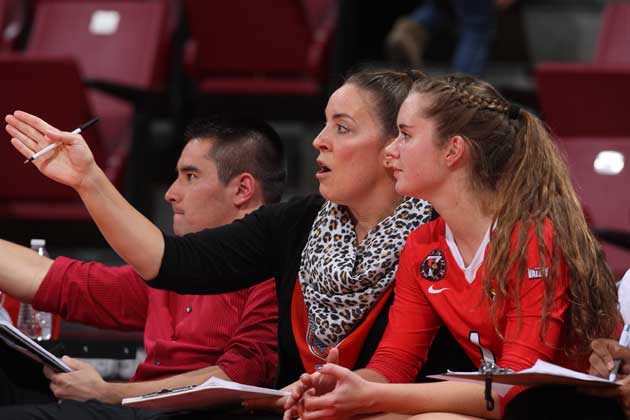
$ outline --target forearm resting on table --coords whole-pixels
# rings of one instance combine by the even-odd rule
[[[132,266],[140,276],[147,280],[153,279],[159,271],[164,249],[164,241],[161,231],[144,216],[129,204],[108,179],[101,169],[95,166],[94,168],[77,189],[80,196],[93,219],[108,242],[112,247],[126,262]]]
[[[227,380],[231,380],[225,372],[218,366],[211,366],[204,368],[188,372],[163,379],[151,381],[139,382],[117,383],[108,383],[106,394],[102,396],[101,401],[114,404],[121,403],[122,399],[141,396],[153,392],[158,392],[164,389],[171,389],[191,385],[198,385],[204,382],[211,377],[216,377]]]
[[[491,411],[487,411],[483,385],[447,381],[445,382],[410,384],[375,384],[370,387],[369,397],[364,406],[371,412],[385,412],[407,414],[415,414],[437,412],[447,412],[497,420],[501,415],[498,397],[494,392],[495,408]]]
[[[31,302],[53,262],[50,258],[44,257],[39,255],[30,249],[4,240],[0,240],[0,291],[4,292],[12,296],[21,301],[27,302]]]

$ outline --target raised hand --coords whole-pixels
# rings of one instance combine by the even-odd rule
[[[44,175],[58,182],[79,190],[91,172],[97,168],[93,155],[82,136],[61,131],[36,116],[20,111],[15,111],[12,115],[8,115],[4,118],[7,124],[5,128],[8,134],[12,136],[11,143],[23,156],[27,158],[52,143],[60,142],[59,146],[50,152],[39,157],[32,162]]]

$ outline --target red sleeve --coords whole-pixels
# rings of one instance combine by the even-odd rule
[[[498,362],[499,366],[517,371],[532,367],[538,359],[551,362],[555,361],[562,343],[562,331],[567,310],[569,306],[568,291],[568,273],[563,261],[559,262],[555,280],[556,288],[547,331],[543,341],[540,336],[542,307],[545,290],[545,284],[543,280],[534,269],[551,270],[551,258],[546,254],[545,261],[542,265],[538,255],[537,241],[532,228],[527,249],[527,268],[535,271],[526,272],[519,289],[520,293],[521,319],[520,323],[518,310],[514,301],[508,302],[506,310],[506,320],[505,339],[501,357]],[[553,231],[549,222],[545,220],[544,237],[547,254],[551,251]],[[525,388],[515,387],[502,399],[503,405]]]
[[[216,363],[231,379],[239,383],[256,384],[263,386],[272,386],[274,382],[277,360],[277,329],[278,317],[277,300],[275,292],[275,281],[271,279],[245,290],[248,296],[238,328],[227,344],[225,351],[219,358]]]
[[[68,321],[83,323],[100,328],[133,331],[143,331],[146,319],[148,299],[146,284],[130,266],[109,267],[93,262],[88,263],[59,256],[55,261],[47,273],[34,298],[33,305],[36,309],[59,314]]]
[[[405,383],[414,382],[421,366],[425,362],[428,350],[441,324],[441,320],[427,300],[414,273],[414,257],[413,243],[411,236],[402,252],[397,272],[394,292],[395,298],[389,313],[389,322],[379,345],[367,367],[380,373],[391,383]]]

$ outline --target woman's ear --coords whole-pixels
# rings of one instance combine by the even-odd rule
[[[468,144],[462,136],[457,135],[451,137],[448,141],[444,148],[444,156],[447,166],[452,167],[462,163],[464,159],[467,154]]]

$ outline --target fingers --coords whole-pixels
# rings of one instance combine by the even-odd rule
[[[290,409],[292,410],[285,410],[285,411],[283,415],[283,420],[291,420],[296,417],[297,417],[297,413],[294,410]]]
[[[46,146],[48,143],[44,144],[44,136],[38,135],[37,138],[38,140],[32,138],[25,134],[14,126],[10,124],[5,127],[6,132],[11,136],[19,141],[32,150],[36,151]]]
[[[51,369],[48,367],[44,367],[43,369],[43,373],[46,378],[50,380],[52,380],[53,375],[55,375],[55,372]]]
[[[321,373],[318,371],[311,374],[305,373],[300,376],[300,381],[296,385],[296,390],[299,389],[301,394],[305,389],[317,386],[317,380],[321,377]]]
[[[17,132],[21,133],[21,135],[29,138],[33,142],[37,144],[43,144],[39,147],[45,146],[47,144],[44,139],[45,131],[43,130],[41,131],[25,122],[15,117],[15,115],[8,115],[4,118],[9,127],[13,128]],[[13,135],[15,133],[9,133]]]
[[[311,413],[329,409],[335,405],[335,402],[338,402],[338,396],[333,392],[318,396],[313,392],[307,391],[304,395],[302,402],[305,411]]]
[[[292,420],[292,419],[300,417],[303,411],[302,402],[301,400],[296,400],[294,404],[289,407],[286,406],[290,405],[288,403],[284,406],[286,407],[283,416],[283,420]]]
[[[285,413],[290,418],[297,416],[299,416],[298,411],[299,406],[302,402],[301,400],[303,396],[309,389],[311,385],[307,385],[301,382],[295,383],[295,385],[291,393],[287,398],[284,405]],[[307,374],[302,374],[303,377],[311,377]]]
[[[327,363],[339,364],[339,349],[336,347],[332,347],[329,351],[327,357]]]
[[[60,130],[50,125],[40,118],[34,115],[18,110],[13,113],[13,117],[17,120],[24,124],[37,130],[41,133],[54,132],[60,132]]]
[[[51,382],[49,386],[49,387],[51,391],[55,397],[60,398],[60,392],[61,390],[59,386],[54,383]]]
[[[34,150],[31,149],[25,145],[19,140],[15,138],[11,138],[11,143],[16,150],[25,157],[28,158],[34,154]]]
[[[64,381],[64,373],[54,373],[50,368],[45,368],[44,373],[50,381],[49,387],[51,391],[57,398],[61,398],[62,396]]]
[[[593,351],[589,358],[590,366],[589,372],[593,375],[605,378],[607,378],[614,367],[614,356],[617,352],[616,347],[619,347],[618,343],[613,340],[605,339],[596,339],[590,344]]]
[[[67,132],[58,132],[60,131],[53,132],[47,131],[45,137],[51,142],[59,142],[70,145],[77,143],[82,138],[80,135]]]
[[[80,360],[69,357],[64,355],[62,358],[62,361],[67,364],[70,368],[77,370],[87,368],[92,366],[89,364]]]
[[[352,372],[350,370],[339,365],[331,363],[327,363],[321,368],[319,372],[323,374],[333,375],[336,379],[341,379]]]
[[[285,403],[285,408],[288,408],[297,402],[301,398],[304,393],[309,387],[309,386],[302,383],[301,383],[296,384],[296,385],[287,399]]]

